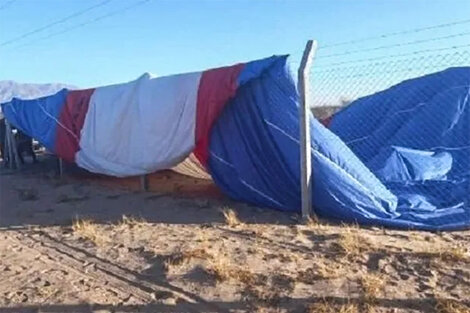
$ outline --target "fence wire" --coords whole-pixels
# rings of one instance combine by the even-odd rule
[[[320,49],[315,59],[310,78],[310,98],[314,116],[337,134],[358,157],[389,187],[404,177],[387,177],[383,169],[372,168],[379,163],[375,160],[382,158],[388,162],[393,156],[391,150],[405,148],[410,158],[402,162],[408,167],[409,184],[419,185],[427,196],[418,201],[428,201],[431,196],[437,199],[449,199],[461,191],[455,189],[461,188],[468,193],[470,189],[470,108],[468,108],[469,78],[462,77],[436,76],[432,84],[421,83],[417,86],[398,89],[399,93],[386,93],[390,88],[411,80],[452,68],[470,67],[470,44],[463,42],[446,42],[440,45],[431,47],[416,46],[402,49],[404,44],[390,45],[390,52],[378,54],[377,50],[382,50],[383,45],[376,43],[377,49],[373,47],[353,48],[351,56],[341,45],[343,51],[337,52],[327,48],[324,55]],[[343,125],[336,127],[341,129],[340,135],[332,125],[340,111],[359,104],[363,104],[369,95],[391,95],[363,106],[363,114],[352,114],[350,120],[342,119]],[[462,87],[459,98],[454,99],[450,93],[448,99],[441,98],[436,104],[436,90],[444,86],[449,89]],[[419,151],[419,166],[435,166],[427,172],[415,168],[413,151]],[[365,129],[364,125],[370,125],[370,132],[359,135],[358,129]],[[457,75],[468,76],[468,71],[451,71]],[[446,206],[440,202],[435,207],[442,208]],[[409,205],[411,206],[424,207],[422,203]],[[402,42],[411,43],[412,41],[401,38]],[[466,86],[457,86],[459,82],[465,82]],[[427,111],[431,105],[435,108],[431,111]],[[435,109],[436,105],[442,105],[440,109]],[[414,126],[409,128],[411,120]]]
[[[382,91],[406,80],[419,77],[453,67],[470,66],[470,45],[465,45],[460,48],[450,48],[450,51],[418,56],[383,59],[361,62],[357,60],[352,62],[339,62],[335,65],[314,65],[311,73],[310,86],[311,101],[314,113],[317,118],[323,119],[357,99]],[[321,55],[314,63],[320,63]]]

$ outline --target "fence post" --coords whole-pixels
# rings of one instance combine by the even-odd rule
[[[12,132],[11,126],[7,120],[5,120],[5,127],[8,146],[10,168],[14,169],[12,168],[20,169],[20,163],[17,148],[16,141]]]
[[[144,174],[140,176],[140,179],[141,191],[148,191],[148,178],[146,174]]]
[[[298,72],[298,81],[300,101],[299,110],[300,132],[301,178],[302,218],[305,222],[311,216],[312,186],[311,150],[310,121],[309,121],[311,105],[310,106],[309,83],[309,78],[310,70],[317,47],[317,42],[314,40],[309,40],[306,45]]]
[[[10,147],[10,136],[8,132],[7,122],[5,118],[5,127],[4,146],[4,152],[3,150],[4,155],[2,156],[4,160],[4,166],[7,168],[12,168],[12,163]]]
[[[63,178],[64,168],[63,164],[63,160],[62,158],[58,158],[58,166],[59,178],[61,179]]]

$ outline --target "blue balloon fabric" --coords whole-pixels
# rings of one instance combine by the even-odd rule
[[[312,149],[313,187],[312,199],[315,211],[320,217],[364,224],[428,230],[455,230],[470,228],[470,68],[461,66],[403,82],[386,90],[357,100],[333,116],[328,128],[311,116]],[[232,198],[262,206],[290,212],[301,212],[298,92],[287,65],[287,56],[274,56],[269,58],[247,63],[238,77],[238,88],[211,130],[208,169],[216,184]],[[55,151],[57,120],[68,92],[64,89],[52,96],[31,100],[12,99],[11,105],[2,105],[6,118],[25,133],[33,136],[50,150]]]
[[[364,224],[431,230],[452,230],[470,227],[470,121],[469,104],[470,68],[456,68],[401,83],[387,90],[358,100],[334,116],[329,130],[311,116],[313,175],[313,202],[316,213],[323,217]],[[212,131],[210,149],[209,170],[216,184],[231,197],[254,204],[292,212],[300,212],[300,185],[298,95],[284,56],[271,58],[272,65],[241,86],[218,120]]]
[[[51,151],[55,151],[55,149],[57,122],[55,116],[59,116],[59,114],[65,101],[68,91],[67,89],[63,89],[53,95],[30,100],[25,100],[14,98],[8,103],[11,105],[5,105],[6,103],[1,106],[2,111],[11,124],[18,128],[26,134],[31,135],[42,144]]]

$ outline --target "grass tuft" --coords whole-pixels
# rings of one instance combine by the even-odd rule
[[[226,224],[231,227],[236,227],[244,224],[239,220],[239,219],[235,211],[232,209],[226,207],[222,209],[222,212],[224,216]]]
[[[370,274],[370,273],[361,277],[360,282],[363,292],[364,299],[367,303],[371,304],[375,303],[378,297],[383,291],[385,284],[385,280],[383,274]]]
[[[99,230],[97,225],[93,221],[85,219],[76,219],[73,223],[72,228],[73,232],[80,237],[88,240],[92,242],[96,245],[99,246],[105,243],[107,240]]]
[[[317,217],[314,214],[313,218],[312,216],[308,216],[305,220],[304,223],[308,228],[312,228],[314,229],[320,226],[322,226],[321,225]]]
[[[324,301],[313,303],[315,304],[310,304],[307,308],[306,312],[309,313],[358,313],[359,309],[357,305],[355,304],[344,304],[340,305],[338,304],[332,303],[326,300],[322,300]]]
[[[261,275],[258,275],[248,270],[246,270],[238,266],[232,264],[232,261],[226,257],[220,256],[211,260],[209,260],[209,264],[207,270],[207,272],[214,276],[218,282],[229,281],[238,281],[250,286],[259,284],[263,278]]]
[[[460,246],[452,245],[454,246],[447,246],[443,247],[439,250],[439,254],[440,258],[444,261],[458,262],[459,261],[466,261],[470,260],[469,252],[467,248]]]
[[[470,313],[470,307],[462,303],[459,303],[458,301],[446,299],[446,300],[442,299],[438,299],[436,304],[435,309],[437,313]]]
[[[360,235],[359,230],[357,226],[353,227],[346,226],[341,234],[339,239],[337,243],[338,249],[339,247],[340,252],[348,256],[356,257],[364,255],[365,252],[369,252],[373,249],[371,243],[364,237]]]
[[[145,219],[137,217],[123,215],[121,220],[118,225],[118,226],[123,227],[132,228],[137,227],[141,227],[147,225],[148,225],[148,223]]]
[[[176,253],[169,256],[168,256],[164,262],[164,266],[167,271],[171,269],[173,267],[181,266],[181,265],[189,263],[192,259],[199,259],[208,260],[213,259],[213,256],[207,252],[203,249],[192,249],[194,250],[190,250]]]

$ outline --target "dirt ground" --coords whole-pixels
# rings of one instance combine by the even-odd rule
[[[52,165],[44,163],[28,166],[19,173],[0,169],[0,313],[27,312],[323,312],[426,312],[453,313],[470,312],[470,231],[438,233],[371,228],[312,221],[304,225],[298,222],[298,216],[250,206],[217,197],[204,198],[199,192],[196,198],[189,190],[183,178],[178,178],[183,186],[176,195],[168,191],[144,192],[128,190],[68,176],[62,179],[55,177]]]

